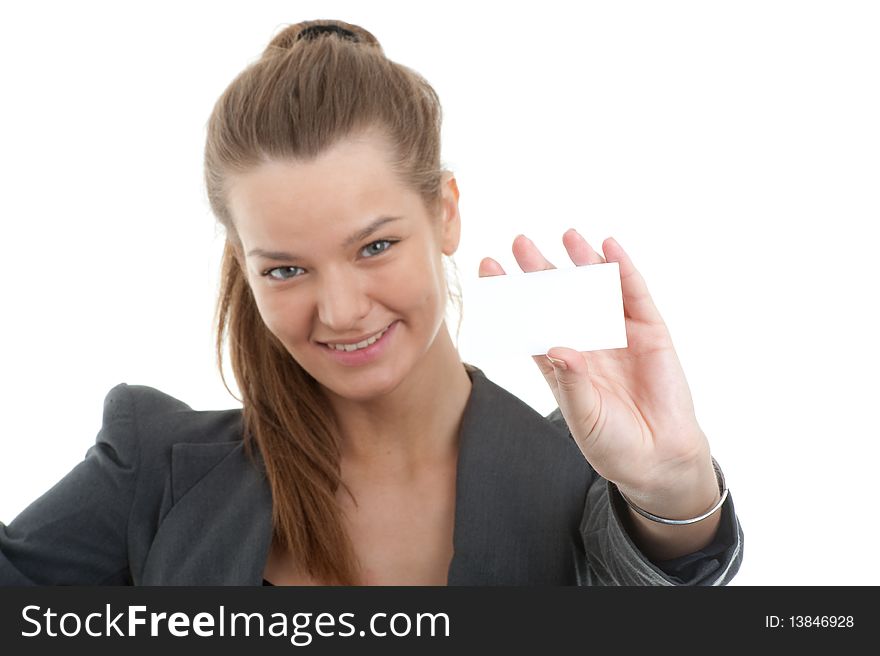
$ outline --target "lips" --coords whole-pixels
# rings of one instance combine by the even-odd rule
[[[321,349],[334,363],[347,367],[361,367],[380,361],[393,343],[395,334],[399,321],[395,320],[387,328],[380,332],[381,336],[366,347],[358,348],[354,346],[344,347],[334,347],[324,344],[319,345]]]
[[[359,338],[344,340],[339,340],[319,341],[319,343],[325,346],[336,345],[341,345],[345,346],[354,345],[371,339],[382,333],[390,327],[390,323],[383,328]]]

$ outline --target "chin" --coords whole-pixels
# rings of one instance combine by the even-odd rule
[[[338,367],[325,363],[317,363],[307,371],[318,383],[329,391],[339,396],[352,400],[368,400],[391,392],[402,383],[404,377],[399,360],[395,362],[387,362],[366,368],[351,367],[353,368]]]
[[[322,384],[336,395],[352,401],[367,401],[381,397],[394,391],[401,382],[386,375],[378,376],[372,376],[368,374],[348,374],[348,380],[344,380],[345,374],[337,376],[331,376],[327,378],[327,382]]]

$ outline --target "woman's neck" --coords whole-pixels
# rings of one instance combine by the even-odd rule
[[[446,330],[440,330],[430,352],[408,378],[391,393],[366,404],[353,402],[335,397],[331,402],[337,417],[342,439],[342,458],[345,463],[362,469],[409,474],[426,466],[456,458],[461,420],[471,392],[472,382]]]

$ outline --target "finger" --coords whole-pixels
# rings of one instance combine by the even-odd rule
[[[572,228],[563,234],[563,243],[573,263],[578,266],[602,263],[605,263],[605,258],[594,250],[582,235]]]
[[[514,240],[512,249],[515,259],[523,272],[530,272],[557,268],[544,257],[532,241],[524,235],[520,234]]]
[[[619,266],[625,316],[634,320],[649,323],[664,323],[662,318],[654,303],[643,278],[619,243],[614,238],[610,237],[603,242],[603,250],[608,262],[618,262]]]
[[[505,271],[499,263],[490,257],[486,257],[479,263],[479,277],[483,277],[501,275],[505,275]]]

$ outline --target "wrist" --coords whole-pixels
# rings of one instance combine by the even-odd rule
[[[700,517],[717,506],[722,497],[723,474],[716,470],[714,460],[707,451],[693,459],[693,462],[677,470],[675,474],[645,486],[636,487],[614,483],[618,490],[629,504],[658,517],[673,520],[686,520]]]

